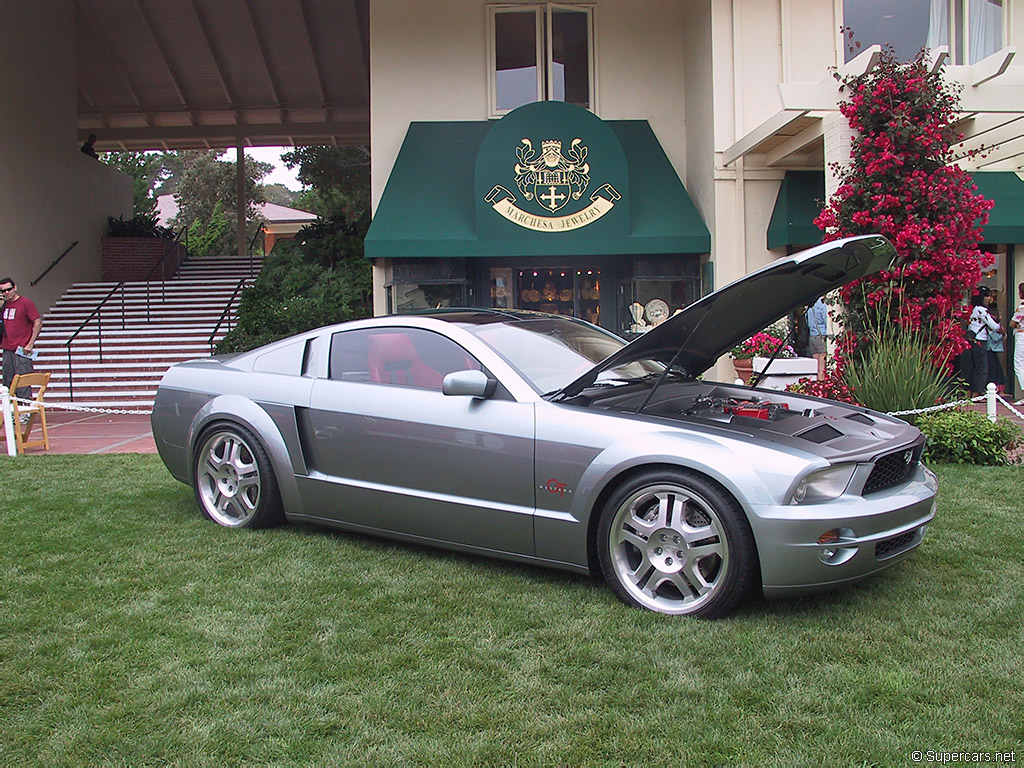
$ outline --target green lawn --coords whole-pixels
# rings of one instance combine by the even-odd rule
[[[844,591],[811,599],[753,603],[723,622],[675,619],[629,609],[597,580],[303,527],[254,532],[224,530],[201,518],[188,488],[171,479],[155,455],[0,458],[5,494],[0,534],[0,765],[285,764],[427,765],[684,765],[734,763],[781,765],[904,765],[913,750],[1015,752],[1024,761],[1024,510],[1024,470],[1017,467],[940,467],[940,511],[918,553],[891,572]]]

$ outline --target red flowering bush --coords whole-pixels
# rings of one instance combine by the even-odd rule
[[[733,359],[750,359],[754,357],[770,357],[783,342],[782,338],[765,331],[761,331],[732,348],[730,354]],[[790,345],[786,345],[779,354],[778,358],[791,358],[796,356],[794,350]]]
[[[858,234],[881,233],[892,241],[900,258],[898,266],[846,286],[841,292],[842,305],[836,313],[844,328],[834,369],[842,370],[843,359],[869,345],[870,319],[881,309],[894,325],[924,334],[936,366],[948,366],[967,346],[961,324],[970,311],[967,300],[991,257],[978,251],[978,243],[993,203],[978,194],[969,174],[952,164],[952,146],[962,138],[955,129],[960,93],[937,71],[931,71],[922,53],[912,63],[900,63],[891,49],[887,49],[877,67],[861,77],[837,77],[849,97],[839,108],[855,132],[850,166],[834,166],[842,182],[815,223],[825,232],[824,241]]]

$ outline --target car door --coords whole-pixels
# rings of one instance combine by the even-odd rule
[[[534,475],[533,471],[534,405],[515,401],[501,389],[490,399],[444,395],[440,387],[445,373],[483,367],[460,346],[443,335],[423,329],[398,327],[342,331],[332,336],[328,377],[313,381],[307,443],[310,485],[305,511],[346,524],[444,542],[522,554],[533,554]]]

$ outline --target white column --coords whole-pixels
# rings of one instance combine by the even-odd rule
[[[824,120],[824,149],[825,171],[825,186],[826,198],[831,198],[839,186],[839,177],[833,169],[833,164],[837,163],[844,167],[850,164],[854,131],[850,126],[846,118],[840,112],[836,111],[830,113]]]

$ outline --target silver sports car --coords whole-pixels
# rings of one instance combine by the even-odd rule
[[[777,261],[702,299],[628,344],[609,332],[572,318],[528,312],[469,309],[377,318],[327,326],[240,355],[192,361],[169,369],[160,386],[151,418],[158,451],[173,476],[192,486],[203,514],[222,525],[254,528],[299,520],[602,576],[627,604],[669,614],[723,616],[757,586],[768,596],[794,595],[850,583],[897,563],[918,546],[934,513],[937,479],[920,461],[924,436],[903,421],[856,406],[699,378],[735,343],[838,286],[892,264],[895,249],[881,236],[867,236],[830,243]]]

